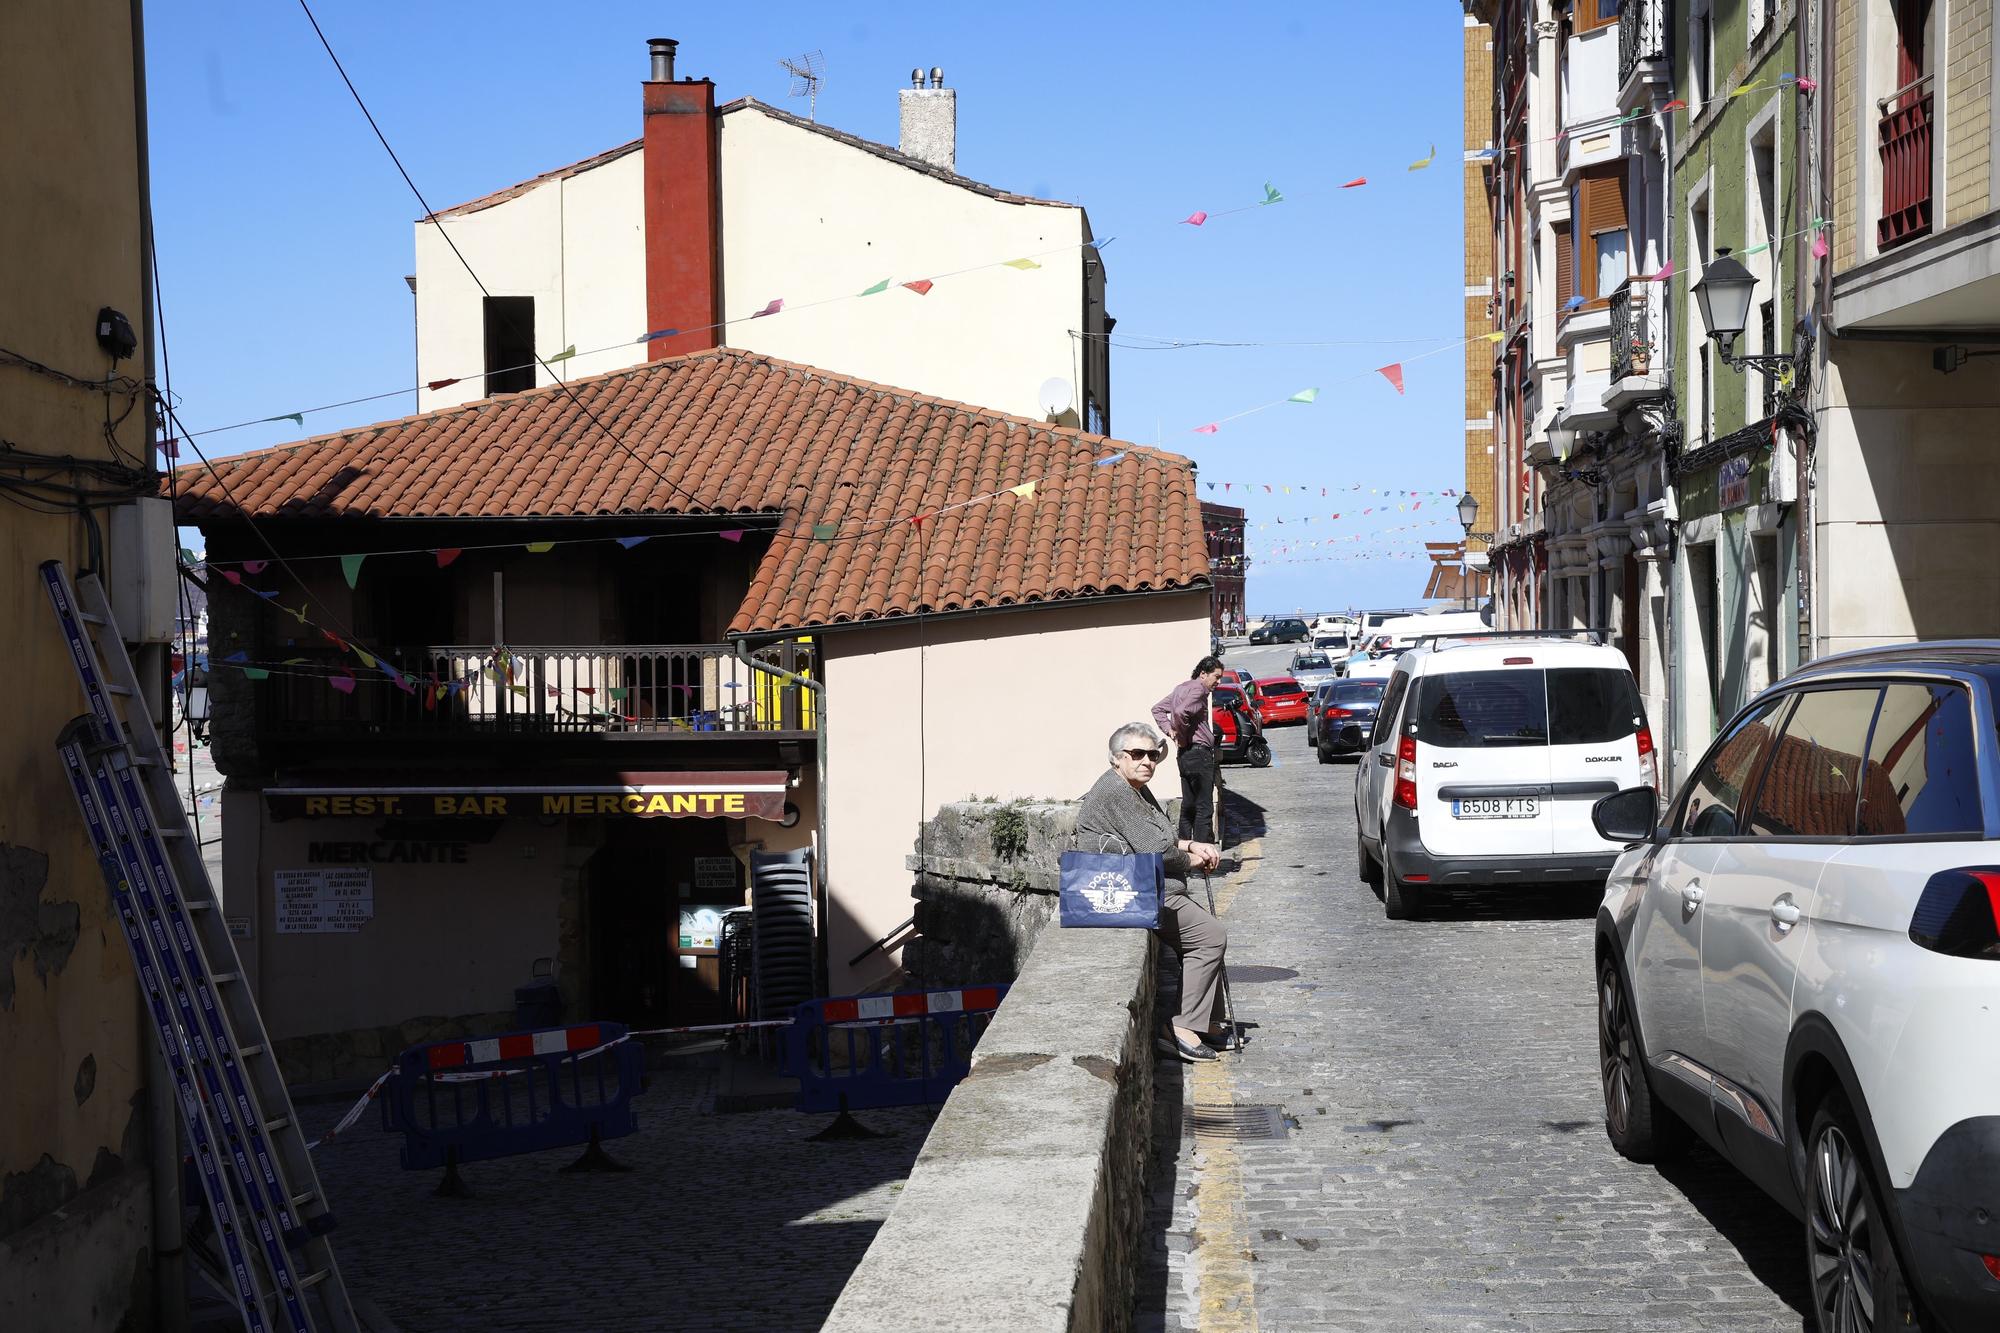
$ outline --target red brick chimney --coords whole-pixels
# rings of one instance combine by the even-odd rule
[[[643,177],[647,315],[648,332],[674,328],[685,332],[648,342],[649,360],[680,355],[719,345],[721,288],[718,132],[713,83],[705,79],[674,82],[675,40],[650,38],[651,77],[643,86]]]

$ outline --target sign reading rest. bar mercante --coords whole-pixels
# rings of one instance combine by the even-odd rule
[[[273,818],[397,818],[533,816],[559,818],[783,818],[788,775],[780,771],[763,772],[620,773],[616,782],[600,784],[553,783],[542,785],[276,787],[265,790],[266,805]]]

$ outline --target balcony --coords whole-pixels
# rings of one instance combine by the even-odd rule
[[[1610,382],[1601,399],[1604,408],[1618,412],[1635,402],[1663,394],[1667,389],[1664,350],[1664,297],[1650,285],[1628,281],[1612,294],[1609,308],[1610,326]]]
[[[1665,0],[1627,0],[1620,12],[1618,28],[1619,63],[1619,81],[1621,89],[1630,87],[1635,76],[1646,62],[1659,62],[1663,78],[1667,49],[1665,38]]]
[[[812,735],[817,721],[810,691],[750,668],[729,645],[448,646],[389,649],[379,657],[407,681],[406,689],[385,673],[362,670],[349,655],[327,654],[295,663],[258,685],[260,727],[265,736],[289,739],[508,737],[617,737],[709,741],[754,735],[795,739]],[[810,676],[813,664],[811,644],[788,641],[758,650],[752,657],[773,667]],[[333,682],[352,679],[359,688],[338,687]]]
[[[1886,250],[1932,232],[1932,141],[1933,107],[1932,76],[1927,73],[1878,103],[1879,120],[1879,149],[1882,177],[1882,206],[1877,235],[1878,249]]]

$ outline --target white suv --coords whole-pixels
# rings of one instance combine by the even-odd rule
[[[1627,787],[1657,785],[1653,742],[1625,656],[1600,642],[1547,633],[1469,635],[1410,650],[1397,660],[1356,778],[1360,877],[1382,892],[1386,914],[1394,920],[1422,916],[1429,887],[1551,881],[1603,882],[1620,848],[1600,837],[1590,821],[1593,802]]]
[[[1598,921],[1596,954],[1601,1058],[1608,1136],[1622,1155],[1651,1162],[1686,1144],[1690,1128],[1806,1222],[1802,1244],[1819,1329],[2000,1329],[2000,877],[1999,644],[1928,644],[1839,655],[1808,666],[1755,700],[1724,729],[1657,826],[1650,792],[1619,793],[1596,806],[1598,832],[1631,844],[1615,866]]]

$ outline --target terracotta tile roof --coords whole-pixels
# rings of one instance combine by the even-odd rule
[[[775,120],[829,138],[872,155],[997,200],[1075,209],[1080,205],[1005,191],[864,138],[800,117],[746,96],[717,107],[718,116],[753,109]],[[522,195],[545,183],[572,177],[618,159],[643,147],[643,140],[635,140],[452,207],[439,210],[436,216],[445,218],[478,212]]]
[[[480,519],[660,514],[770,515],[778,527],[729,632],[750,634],[908,615],[918,610],[920,541],[923,609],[943,612],[1207,585],[1208,568],[1192,466],[1180,456],[834,374],[739,349],[719,348],[537,390],[498,397],[218,460],[215,475],[195,464],[178,471],[179,522],[222,526],[235,519]],[[1032,480],[1037,492],[947,508]],[[833,540],[814,539],[814,527],[834,524]],[[594,427],[579,403],[619,438]]]

